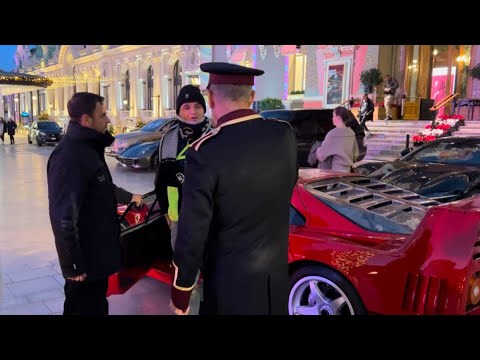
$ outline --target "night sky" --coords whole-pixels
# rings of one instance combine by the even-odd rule
[[[13,58],[17,45],[0,45],[0,69],[6,71],[10,71],[14,69],[15,68],[15,64]]]

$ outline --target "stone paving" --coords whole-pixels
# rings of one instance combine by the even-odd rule
[[[46,173],[46,165],[53,146],[28,145],[25,136],[16,136],[16,145],[10,145],[8,141],[0,146],[0,315],[49,315],[62,313],[64,297],[63,292],[64,281],[60,271],[48,214],[48,207]],[[124,295],[113,296],[109,298],[110,314],[146,314],[171,315],[168,308],[169,294],[169,286],[149,278],[144,278]],[[153,189],[154,173],[150,171],[127,169],[117,165],[116,159],[107,158],[115,184],[133,192],[144,193]]]

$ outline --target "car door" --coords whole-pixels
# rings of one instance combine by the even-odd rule
[[[131,204],[127,206],[119,206],[118,211],[121,230],[120,240],[122,255],[122,267],[120,271],[110,277],[109,282],[108,295],[119,294],[123,294],[130,288],[148,272],[152,269],[170,269],[170,265],[173,254],[170,239],[170,230],[165,218],[161,213],[154,191],[144,195],[144,201],[145,205],[139,208]]]

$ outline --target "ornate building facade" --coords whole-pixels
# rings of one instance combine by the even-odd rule
[[[43,112],[47,112],[52,119],[60,120],[68,118],[67,107],[68,100],[76,92],[87,91],[99,94],[104,97],[108,112],[113,124],[119,126],[125,125],[128,121],[139,120],[148,121],[154,118],[171,115],[174,111],[176,97],[181,86],[190,83],[199,86],[199,66],[202,55],[202,62],[212,61],[204,55],[211,53],[211,46],[191,45],[41,45],[31,48],[25,45],[18,45],[15,59],[17,71],[47,77],[53,80],[53,84],[47,88],[15,94],[6,99],[6,109],[19,120],[19,114],[28,113],[34,117]],[[17,106],[17,111],[12,110]]]
[[[352,98],[359,99],[364,90],[360,82],[361,71],[377,67],[383,75],[390,74],[399,80],[400,87],[397,93],[397,102],[402,104],[404,118],[418,119],[421,115],[421,100],[434,98],[437,89],[444,82],[447,94],[458,93],[460,98],[480,98],[480,81],[468,76],[468,70],[480,61],[480,47],[473,45],[41,45],[31,48],[25,45],[18,45],[15,57],[17,71],[47,77],[53,80],[53,84],[46,89],[38,89],[4,96],[5,111],[18,121],[22,113],[29,114],[32,118],[42,112],[47,112],[51,118],[59,120],[66,119],[68,99],[77,91],[90,91],[104,96],[108,111],[114,125],[122,126],[139,119],[146,121],[159,117],[175,115],[175,100],[179,90],[184,84],[193,84],[200,87],[205,95],[208,75],[199,71],[199,64],[210,61],[221,61],[265,69],[265,75],[258,77],[255,84],[256,100],[267,98],[277,98],[283,101],[287,108],[332,108]],[[375,101],[380,104],[383,100],[383,87],[379,85],[373,95]]]

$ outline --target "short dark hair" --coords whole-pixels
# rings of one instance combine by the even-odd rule
[[[334,112],[336,115],[341,117],[342,121],[345,125],[347,125],[349,116],[349,112],[345,107],[341,106],[334,108]]]
[[[70,121],[78,123],[83,115],[86,114],[92,118],[98,102],[103,103],[104,97],[93,93],[85,92],[79,92],[74,94],[68,102],[67,107]]]

